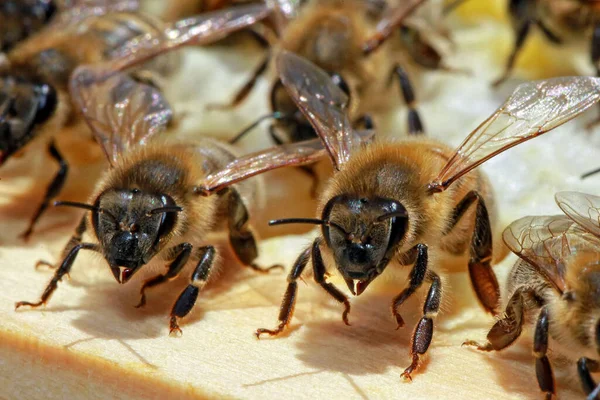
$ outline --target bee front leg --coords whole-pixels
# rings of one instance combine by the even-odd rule
[[[170,263],[166,274],[160,274],[152,278],[145,281],[144,282],[140,290],[141,297],[139,303],[134,307],[138,308],[143,307],[146,303],[145,289],[160,285],[172,279],[178,275],[186,264],[190,257],[192,249],[192,245],[188,243],[182,243],[175,246],[169,250],[170,254],[174,255],[174,260]]]
[[[424,127],[416,107],[416,101],[413,87],[407,74],[401,66],[395,65],[393,69],[390,78],[396,77],[399,83],[403,98],[409,109],[408,114],[408,131],[410,135],[418,135],[424,133]]]
[[[440,277],[432,271],[428,271],[427,278],[431,283],[428,294],[423,307],[423,316],[417,325],[413,334],[411,342],[411,353],[412,361],[410,365],[401,375],[402,378],[412,380],[411,375],[419,366],[422,357],[427,351],[433,336],[433,320],[439,311],[442,294],[442,286]]]
[[[68,274],[78,253],[82,249],[86,249],[96,251],[100,251],[98,244],[88,243],[79,243],[70,250],[60,266],[56,271],[52,279],[42,294],[40,301],[33,303],[25,301],[20,301],[15,304],[15,310],[23,306],[29,306],[34,308],[47,303],[47,302],[53,293],[57,288],[59,282],[65,274]]]
[[[61,259],[65,259],[72,249],[76,246],[81,243],[83,234],[87,228],[87,219],[85,214],[80,221],[74,233],[63,250],[61,254]],[[46,266],[54,269],[56,264],[43,260],[37,260],[35,267],[36,269],[42,266]]]
[[[600,398],[600,385],[596,384],[591,375],[591,372],[596,372],[600,371],[600,363],[597,361],[583,357],[578,360],[577,366],[578,374],[580,378],[583,390],[587,396],[587,400],[595,400]]]
[[[348,317],[351,307],[348,298],[336,287],[331,283],[326,282],[325,277],[326,269],[322,257],[320,249],[320,240],[315,240],[312,249],[312,257],[314,276],[314,280],[329,294],[338,302],[344,305],[345,309],[342,315],[342,319],[346,325],[350,325]]]
[[[538,383],[540,390],[546,394],[545,399],[550,400],[555,394],[555,384],[551,365],[546,355],[548,344],[548,324],[549,326],[548,309],[545,305],[541,310],[537,320],[534,335],[533,351],[536,358],[536,372]]]
[[[48,151],[50,155],[59,165],[59,169],[47,188],[41,203],[32,217],[26,230],[19,235],[23,240],[27,241],[32,233],[35,225],[49,205],[51,200],[57,197],[60,193],[63,187],[67,177],[69,169],[69,165],[57,148],[53,139],[51,140],[48,147]]]
[[[483,199],[477,191],[470,191],[459,203],[454,210],[453,218],[446,232],[447,233],[453,229],[472,204],[477,201],[475,221],[475,226],[470,247],[470,257],[468,266],[470,278],[478,299],[485,310],[496,316],[500,310],[500,288],[495,274],[491,266],[493,242],[491,225],[487,208]]]
[[[484,344],[480,344],[476,341],[470,340],[465,341],[462,345],[473,346],[482,351],[500,351],[515,342],[521,333],[524,320],[524,295],[522,289],[517,289],[508,302],[503,318],[498,320],[490,330],[487,336],[487,342]]]
[[[229,197],[229,237],[231,245],[238,258],[244,265],[249,267],[258,272],[266,273],[274,269],[283,269],[283,265],[275,265],[265,268],[260,267],[254,262],[258,255],[258,251],[255,238],[252,232],[247,225],[249,217],[247,209],[239,194],[235,189],[229,188],[227,193]]]
[[[397,309],[421,286],[426,277],[428,265],[428,249],[426,245],[422,244],[419,244],[413,248],[416,249],[416,260],[410,274],[410,279],[409,286],[402,291],[392,302],[392,313],[397,323],[397,329],[398,329],[404,326],[404,321]],[[413,250],[408,251],[412,254]]]
[[[217,252],[213,246],[206,246],[199,249],[200,258],[197,265],[192,273],[191,280],[187,287],[182,291],[172,309],[170,316],[170,334],[176,333],[181,334],[182,332],[178,324],[178,318],[183,318],[189,313],[195,304],[199,293],[206,283],[211,275],[213,263]],[[181,254],[186,252],[187,245],[174,262],[175,263],[180,259],[186,258]],[[188,244],[190,251],[192,246]],[[190,257],[188,252],[187,257]]]
[[[255,333],[256,337],[259,338],[261,334],[267,334],[270,336],[275,336],[281,333],[288,325],[293,315],[298,289],[297,282],[305,268],[309,260],[311,252],[311,246],[301,253],[295,262],[287,278],[288,284],[281,305],[278,319],[279,323],[278,327],[273,330],[261,328],[257,329]]]

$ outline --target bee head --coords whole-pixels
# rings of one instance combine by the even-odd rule
[[[337,268],[342,275],[350,291],[355,294],[360,295],[373,280],[382,273],[389,262],[406,232],[408,225],[408,214],[404,206],[395,200],[378,197],[365,197],[349,195],[340,195],[331,199],[323,209],[322,220],[329,222],[322,225],[323,235],[328,246],[332,251]]]
[[[111,189],[104,192],[97,198],[96,203],[93,207],[92,221],[95,233],[99,241],[106,259],[116,280],[120,283],[126,283],[141,267],[147,263],[160,251],[175,226],[178,212],[182,211],[169,196],[144,192],[138,189]]]

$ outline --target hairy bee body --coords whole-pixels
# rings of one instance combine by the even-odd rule
[[[184,144],[159,142],[137,147],[123,157],[119,163],[99,182],[91,199],[91,203],[97,202],[107,192],[114,189],[131,191],[137,189],[144,193],[167,195],[178,205],[182,207],[184,211],[178,214],[176,224],[169,234],[160,238],[162,242],[171,244],[175,241],[194,241],[204,237],[213,230],[223,228],[228,212],[228,198],[219,196],[200,196],[193,191],[193,187],[210,173],[217,171],[236,159],[237,155],[231,146],[207,138]],[[259,178],[238,183],[234,187],[248,206],[256,204],[260,182]],[[101,206],[111,210],[110,202]],[[90,218],[88,226],[93,226],[93,222]],[[136,205],[132,203],[130,208],[134,209]]]
[[[568,38],[581,38],[581,35],[590,36],[594,27],[600,20],[600,4],[594,1],[588,0],[558,1],[540,0],[538,7],[539,7],[538,14],[541,19],[561,37]]]
[[[435,179],[440,170],[447,162],[453,152],[451,148],[435,140],[420,138],[398,142],[391,142],[373,145],[353,156],[341,171],[334,174],[322,196],[318,213],[321,213],[327,201],[343,193],[350,193],[356,197],[377,197],[397,200],[407,209],[409,222],[405,236],[397,251],[398,256],[405,253],[419,243],[425,243],[452,255],[462,255],[468,249],[474,227],[474,208],[467,210],[463,218],[447,233],[454,209],[469,191],[476,190],[483,198],[490,212],[492,223],[495,216],[491,189],[485,177],[479,171],[474,171],[461,178],[449,189],[434,196],[428,191],[427,184]],[[335,220],[340,220],[336,215]]]

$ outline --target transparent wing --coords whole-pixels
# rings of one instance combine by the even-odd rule
[[[162,53],[190,44],[207,44],[220,39],[232,32],[251,25],[269,16],[270,10],[266,5],[254,4],[207,13],[177,21],[166,28],[162,33],[141,35],[126,42],[119,48],[114,50],[112,54],[116,59],[108,69],[112,71],[119,70],[141,63],[153,58]]]
[[[530,82],[520,85],[500,108],[469,135],[459,147],[437,178],[430,186],[433,190],[442,191],[457,179],[492,157],[512,147],[549,131],[572,119],[586,110],[600,99],[600,79],[591,77],[561,77],[546,80]]]
[[[172,117],[172,111],[169,105],[158,90],[150,85],[139,83],[124,73],[116,73],[107,78],[99,77],[105,70],[84,66],[76,69],[72,76],[70,84],[71,95],[104,151],[110,163],[114,165],[120,154],[135,145],[143,145],[153,136],[164,129]]]
[[[313,140],[282,145],[241,157],[233,161],[219,171],[208,176],[196,187],[195,191],[205,195],[215,192],[240,181],[264,172],[283,167],[290,166],[297,166],[311,163],[323,158],[327,155],[322,143],[318,138]]]
[[[327,73],[309,61],[290,52],[282,51],[277,59],[277,67],[280,78],[290,96],[309,121],[325,145],[335,167],[339,170],[350,157],[351,153],[357,142],[349,119],[346,112],[346,107],[348,103],[348,98],[344,92],[334,84]]]
[[[64,0],[60,6],[60,13],[54,18],[48,29],[59,30],[63,30],[76,24],[90,17],[99,16],[114,12],[119,12],[136,11],[140,8],[139,0]]]
[[[385,14],[387,15],[380,20],[376,27],[376,31],[363,45],[363,51],[365,54],[369,54],[376,50],[386,40],[401,26],[404,19],[408,16],[426,0],[401,0],[400,3]]]
[[[508,247],[521,258],[533,266],[541,273],[561,292],[565,289],[564,279],[566,271],[565,259],[573,253],[580,251],[600,252],[600,239],[582,228],[569,218],[563,215],[547,216],[525,217],[515,221],[507,227],[503,233],[503,238]]]
[[[600,237],[600,197],[588,194],[577,192],[568,192],[560,192],[555,195],[555,199],[558,205],[567,216],[589,232],[599,237]]]

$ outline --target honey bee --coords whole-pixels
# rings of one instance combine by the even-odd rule
[[[577,192],[560,192],[555,195],[555,200],[565,215],[523,217],[515,221],[507,227],[503,234],[503,238],[508,247],[521,258],[513,267],[508,278],[508,291],[509,297],[503,317],[496,322],[487,335],[487,341],[482,344],[469,340],[464,343],[484,351],[501,351],[517,340],[528,316],[536,315],[533,349],[535,357],[535,368],[539,387],[548,399],[555,395],[556,389],[551,364],[547,356],[548,342],[550,336],[559,348],[565,349],[565,355],[574,358],[580,357],[576,365],[584,391],[590,400],[598,398],[600,390],[589,373],[600,371],[600,365],[597,361],[600,353],[600,307],[598,296],[600,289],[600,197]]]
[[[7,52],[20,42],[50,25],[54,29],[64,29],[94,15],[98,16],[107,12],[120,12],[137,10],[139,6],[139,0],[13,0],[4,0],[0,6],[0,53]]]
[[[397,54],[406,53],[410,59],[419,65],[431,69],[444,68],[440,55],[416,27],[405,23],[412,14],[425,0],[402,1],[392,7],[381,1],[348,1],[334,0],[301,2],[288,0],[273,0],[274,5],[277,36],[265,35],[264,40],[277,50],[285,50],[296,53],[313,62],[330,74],[332,81],[344,91],[349,99],[347,107],[351,120],[358,126],[371,127],[369,116],[372,112],[389,107],[390,99],[394,97],[386,94],[393,78],[399,82],[402,96],[409,109],[408,118],[408,130],[410,134],[418,134],[424,131],[423,123],[416,108],[416,98],[408,74],[401,66]],[[276,78],[271,87],[269,100],[274,122],[269,128],[269,134],[275,143],[291,142],[305,140],[316,136],[311,126],[295,106],[287,94],[280,80]],[[251,91],[260,76],[267,71],[271,57],[276,51],[270,50],[246,83],[235,95],[229,104],[212,106],[211,108],[229,109],[240,104]],[[404,45],[400,50],[392,44],[383,46],[387,40],[397,35],[401,40],[395,41]]]
[[[600,76],[600,2],[593,0],[510,0],[508,9],[515,35],[515,40],[513,49],[507,61],[503,75],[492,84],[497,86],[504,82],[510,75],[514,66],[516,59],[526,40],[533,25],[537,26],[549,41],[556,44],[561,44],[566,39],[576,38],[581,41],[582,36],[591,36],[590,56],[591,61],[597,72],[597,76]]]
[[[110,60],[122,60],[132,56],[142,46],[150,46],[149,39],[162,40],[177,33],[177,38],[170,41],[175,47],[192,42],[205,42],[219,39],[229,32],[266,17],[269,11],[264,5],[238,7],[235,11],[222,11],[197,17],[193,17],[168,25],[141,14],[127,13],[110,13],[99,17],[91,11],[92,17],[81,20],[85,7],[80,13],[72,12],[77,23],[70,20],[64,22],[69,28],[56,29],[54,25],[21,43],[6,54],[8,67],[0,74],[0,164],[23,147],[35,137],[56,133],[65,126],[75,126],[82,121],[69,95],[68,82],[72,72],[78,65],[95,63]],[[30,236],[36,223],[54,198],[59,194],[65,182],[69,166],[53,141],[49,142],[49,154],[61,166],[47,189],[43,199],[21,236],[26,239]],[[155,79],[166,75],[176,62],[172,57],[178,54],[169,54],[169,58],[147,59],[135,58],[138,64],[144,62],[143,71],[135,71],[136,77],[157,84]],[[207,34],[200,30],[210,28]],[[100,9],[107,12],[110,8]]]
[[[402,141],[360,146],[353,138],[351,123],[343,107],[345,94],[331,82],[328,74],[313,64],[291,53],[283,52],[278,58],[277,65],[280,77],[289,94],[320,136],[337,171],[320,197],[317,219],[295,218],[271,221],[270,224],[305,223],[321,225],[321,234],[296,260],[290,273],[279,315],[279,325],[274,329],[258,329],[255,335],[279,335],[291,321],[297,294],[297,281],[311,258],[315,281],[338,302],[344,305],[343,320],[347,325],[350,306],[349,298],[326,279],[329,273],[325,260],[332,260],[351,293],[358,296],[392,263],[394,267],[414,265],[408,276],[408,285],[392,302],[392,314],[400,328],[405,324],[398,310],[407,299],[424,286],[428,289],[421,319],[412,335],[411,364],[401,375],[408,380],[417,369],[432,340],[434,319],[441,303],[443,288],[437,265],[429,262],[429,251],[442,255],[457,255],[469,252],[468,270],[476,295],[486,311],[496,314],[500,311],[499,286],[492,268],[492,225],[487,204],[491,204],[491,192],[482,175],[472,170],[487,160],[509,148],[546,132],[575,117],[600,99],[600,79],[585,77],[558,78],[521,85],[501,107],[468,136],[453,153],[447,146],[430,139],[414,138]]]
[[[112,63],[78,67],[70,80],[71,93],[103,149],[111,166],[99,182],[89,203],[62,201],[54,204],[81,208],[92,212],[83,217],[63,252],[62,261],[38,302],[17,302],[16,308],[23,306],[37,307],[47,302],[64,275],[68,274],[79,252],[89,250],[102,254],[118,283],[125,284],[145,265],[157,257],[167,261],[167,271],[145,281],[141,288],[139,307],[146,305],[146,289],[165,283],[178,275],[189,260],[197,262],[189,283],[178,297],[170,313],[170,333],[180,332],[178,320],[190,313],[200,291],[211,275],[218,251],[211,245],[196,247],[192,244],[203,240],[209,232],[228,230],[230,245],[242,264],[260,272],[266,272],[278,266],[263,269],[256,264],[257,248],[255,236],[248,223],[249,209],[257,195],[256,182],[242,180],[270,169],[313,162],[326,155],[319,139],[275,148],[238,158],[231,146],[207,138],[184,142],[161,137],[173,111],[158,89],[137,81],[120,71],[133,60],[118,64]],[[233,18],[225,24],[210,18],[210,26],[202,25],[175,32],[157,46],[153,38],[151,51],[142,46],[133,55],[134,59],[149,57],[177,46],[192,32],[220,27],[216,33],[229,23],[245,23]],[[83,242],[83,234],[92,227],[96,242]]]

